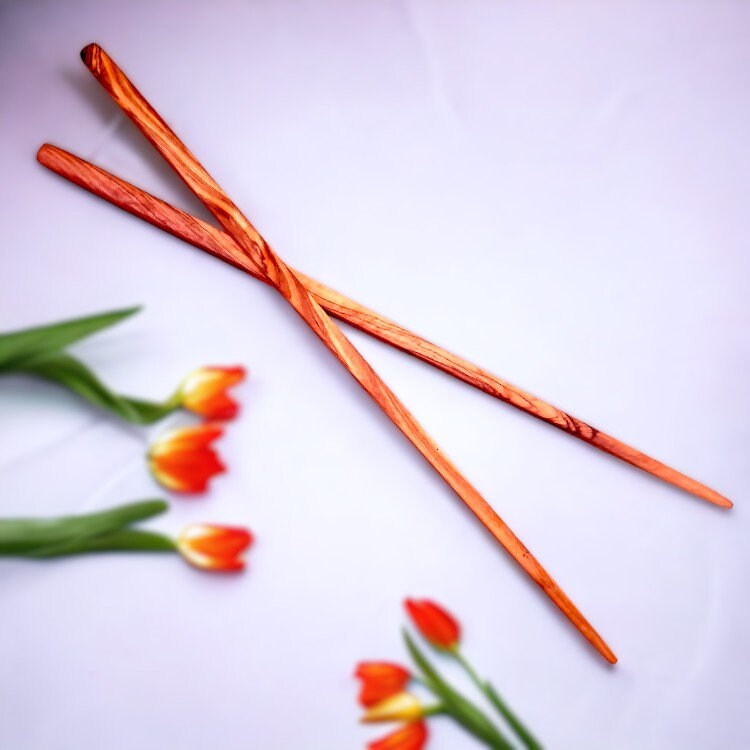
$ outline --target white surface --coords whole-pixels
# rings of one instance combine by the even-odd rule
[[[245,409],[220,446],[231,470],[204,500],[177,499],[158,527],[173,530],[198,519],[248,524],[258,536],[247,575],[226,580],[198,574],[174,559],[116,556],[43,564],[0,562],[0,747],[16,750],[114,748],[352,748],[383,732],[358,726],[352,667],[362,658],[406,659],[399,637],[402,597],[428,595],[445,603],[464,621],[466,650],[551,748],[742,748],[750,746],[748,478],[748,251],[750,9],[743,3],[278,3],[0,2],[0,123],[2,247],[0,321],[5,330],[138,302],[147,308],[137,319],[77,347],[77,352],[122,391],[161,397],[192,367],[206,363],[246,363],[254,376],[239,393]],[[82,66],[77,51],[90,40],[102,43],[289,263],[716,488],[738,502],[731,514],[716,510],[357,333],[355,342],[612,644],[621,663],[608,669],[474,520],[274,292],[61,181],[34,162],[35,151],[45,140],[62,146],[198,213],[192,200]],[[158,494],[141,462],[150,433],[123,427],[47,385],[9,378],[0,382],[0,509],[3,514],[67,513]],[[475,747],[445,720],[436,720],[430,749]]]

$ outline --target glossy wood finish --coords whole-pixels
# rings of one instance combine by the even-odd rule
[[[250,259],[265,279],[276,288],[395,424],[526,572],[542,589],[581,633],[607,661],[614,663],[617,657],[553,579],[479,493],[462,475],[340,330],[307,289],[304,281],[278,257],[252,225],[113,62],[98,45],[89,45],[81,53],[82,59],[95,77],[215,217],[236,243],[241,253]]]
[[[583,441],[702,499],[721,507],[732,508],[731,501],[705,485],[599,430],[458,356],[445,350],[300,272],[295,271],[307,289],[327,312],[374,337],[422,360],[467,383]],[[252,258],[242,252],[234,240],[226,233],[184,212],[72,154],[50,145],[43,145],[37,156],[40,163],[58,174],[153,225],[245,271],[261,281],[269,282]]]

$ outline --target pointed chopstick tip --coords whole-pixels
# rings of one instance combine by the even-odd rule
[[[618,662],[618,658],[601,636],[588,625],[587,632],[581,631],[584,636],[589,642],[609,664],[614,665]]]
[[[717,506],[728,510],[733,508],[733,502],[717,492],[708,488],[702,488],[703,491],[694,493],[699,497]]]

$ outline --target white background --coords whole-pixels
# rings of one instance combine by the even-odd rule
[[[404,596],[431,596],[446,604],[464,622],[466,651],[551,749],[750,747],[748,476],[748,191],[750,187],[750,9],[746,3],[713,2],[366,2],[6,2],[0,2],[1,328],[5,330],[137,303],[146,305],[140,316],[75,348],[77,353],[121,391],[160,399],[195,365],[244,363],[253,375],[238,393],[244,409],[220,445],[230,469],[203,499],[173,499],[171,512],[152,525],[171,532],[199,520],[248,524],[258,536],[246,574],[229,579],[200,574],[172,557],[126,556],[0,564],[0,746],[9,750],[355,748],[385,731],[358,725],[352,669],[360,658],[406,659],[399,633]],[[103,45],[287,261],[390,317],[707,483],[737,502],[733,512],[719,511],[357,333],[351,337],[603,634],[621,660],[608,668],[535,588],[272,290],[65,183],[35,163],[35,151],[45,140],[67,148],[202,216],[192,199],[82,66],[77,52],[91,40]],[[63,514],[161,494],[149,477],[142,458],[154,431],[125,427],[49,385],[10,377],[0,382],[0,509],[4,515]],[[477,746],[445,719],[431,721],[433,750]]]

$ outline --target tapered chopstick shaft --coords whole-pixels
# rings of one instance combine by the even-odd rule
[[[308,290],[327,312],[374,337],[422,360],[510,405],[691,494],[724,508],[731,508],[733,503],[716,491],[530,394],[464,359],[441,348],[349,298],[297,271]],[[38,154],[38,159],[44,166],[113,204],[165,231],[238,267],[262,281],[268,283],[262,272],[228,234],[184,212],[72,154],[52,146],[43,145]]]
[[[263,273],[381,408],[522,567],[589,641],[608,661],[615,663],[616,656],[551,577],[477,491],[460,473],[335,324],[307,290],[301,280],[271,249],[252,225],[105,53],[97,45],[89,45],[82,53],[83,60],[96,78],[190,188],[212,213],[245,254],[254,260]]]

